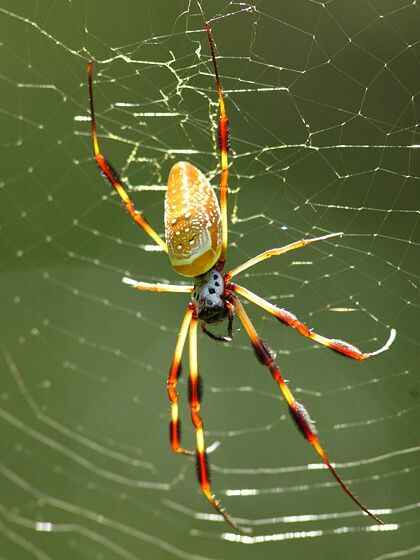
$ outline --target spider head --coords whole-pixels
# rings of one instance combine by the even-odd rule
[[[227,312],[223,296],[224,292],[224,283],[223,276],[214,268],[203,275],[196,277],[192,298],[198,309],[198,318],[207,323],[213,323],[221,321],[226,318]]]

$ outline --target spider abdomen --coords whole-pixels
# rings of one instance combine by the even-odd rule
[[[219,204],[212,187],[207,179],[201,171],[188,162],[178,162],[172,168],[169,174],[167,190],[165,200],[165,234],[169,258],[172,266],[179,274],[190,277],[195,277],[203,274],[212,268],[219,258],[222,246],[221,219]]]

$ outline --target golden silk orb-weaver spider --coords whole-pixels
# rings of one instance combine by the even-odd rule
[[[168,254],[172,267],[180,274],[194,279],[194,285],[176,285],[140,282],[124,277],[123,282],[140,291],[159,292],[181,292],[191,294],[180,328],[166,386],[170,404],[170,444],[173,452],[196,456],[198,479],[204,496],[234,530],[242,531],[213,492],[209,472],[203,422],[200,412],[201,396],[197,351],[197,332],[199,324],[204,333],[215,340],[230,342],[232,338],[232,322],[235,314],[246,331],[259,362],[267,368],[286,402],[292,418],[304,438],[309,442],[344,492],[367,514],[379,524],[384,522],[361,503],[338,474],[322,445],[314,425],[305,407],[295,399],[279,368],[270,349],[259,336],[241,302],[240,296],[262,308],[282,323],[296,330],[300,335],[350,358],[361,361],[386,351],[395,339],[396,331],[392,328],[388,340],[379,350],[367,353],[344,341],[325,337],[315,332],[290,312],[280,308],[232,281],[235,276],[265,260],[343,234],[335,233],[296,241],[279,248],[270,249],[252,258],[228,272],[224,272],[228,243],[228,228],[227,224],[229,128],[225,99],[216,59],[216,50],[210,25],[207,21],[205,27],[214,71],[219,110],[218,136],[220,156],[220,178],[219,182],[220,206],[212,186],[202,172],[190,163],[178,161],[170,171],[165,201],[165,242],[136,208],[121,180],[101,151],[97,134],[93,95],[93,63],[88,63],[88,80],[91,120],[91,133],[94,157],[101,171],[120,197],[132,219]],[[189,336],[189,405],[196,436],[196,452],[182,448],[179,414],[179,398],[177,384],[181,369],[181,360],[187,336]],[[228,320],[228,336],[218,336],[209,331],[206,325]]]

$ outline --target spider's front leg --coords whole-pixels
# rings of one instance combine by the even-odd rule
[[[221,514],[225,520],[235,531],[244,532],[231,517],[227,512],[218,498],[214,494],[211,486],[209,468],[204,436],[204,427],[200,412],[201,404],[201,384],[198,370],[197,337],[198,317],[193,315],[190,323],[189,344],[190,370],[189,381],[189,401],[191,413],[191,417],[196,433],[196,451],[197,471],[199,483],[202,491],[204,495],[217,512]]]
[[[383,521],[379,518],[365,506],[358,499],[351,491],[338,474],[321,444],[315,427],[305,407],[295,399],[291,391],[283,377],[278,366],[275,361],[271,351],[258,335],[253,325],[244,308],[238,298],[234,298],[236,312],[248,335],[257,357],[260,363],[268,368],[274,381],[276,382],[288,406],[291,415],[297,427],[304,437],[312,446],[338,483],[344,492],[356,503],[358,507],[372,518],[379,524],[383,524]]]
[[[179,416],[179,396],[177,390],[177,384],[181,371],[181,365],[182,355],[186,339],[194,311],[193,305],[189,304],[188,308],[184,316],[178,336],[176,345],[168,377],[166,386],[171,409],[170,432],[170,441],[171,447],[174,452],[189,455],[194,455],[194,452],[186,449],[181,446],[181,426]]]
[[[311,328],[301,321],[292,313],[284,309],[278,307],[242,286],[230,282],[230,289],[246,298],[249,301],[262,308],[282,323],[295,329],[299,334],[340,354],[358,361],[362,361],[382,353],[388,350],[394,342],[396,335],[396,330],[391,328],[387,341],[377,350],[370,352],[364,352],[352,344],[340,339],[334,339],[326,337],[317,333]]]

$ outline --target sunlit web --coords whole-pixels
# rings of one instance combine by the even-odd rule
[[[254,531],[247,538],[232,534],[199,494],[192,461],[170,455],[167,432],[168,408],[164,384],[185,300],[184,295],[139,295],[120,283],[123,275],[146,281],[176,281],[165,256],[132,224],[92,163],[87,114],[86,61],[96,59],[96,97],[99,131],[106,152],[130,188],[137,203],[159,232],[163,230],[163,200],[167,173],[175,160],[191,160],[217,185],[217,108],[211,64],[199,13],[194,1],[158,2],[146,7],[123,1],[105,8],[98,2],[43,3],[28,7],[5,1],[0,8],[2,168],[0,179],[0,230],[2,277],[2,387],[0,391],[2,501],[0,507],[1,554],[6,558],[84,558],[226,558],[227,541],[264,544],[267,559],[289,552],[323,558],[356,550],[360,559],[417,558],[420,548],[415,529],[418,522],[419,423],[418,334],[420,260],[418,132],[420,79],[419,48],[420,13],[416,1],[203,2],[213,27],[231,120],[232,138],[229,213],[229,262],[234,266],[257,252],[304,237],[343,231],[345,236],[262,264],[240,277],[247,287],[289,309],[325,335],[347,339],[368,352],[383,344],[392,327],[399,333],[391,351],[360,365],[317,347],[249,306],[259,332],[275,351],[284,374],[315,419],[323,442],[351,489],[386,520],[381,533],[353,508],[296,432],[269,376],[258,364],[238,324],[232,347],[200,340],[199,356],[205,388],[203,410],[211,452],[213,485],[233,516]],[[192,442],[183,381],[184,437]],[[256,548],[237,545],[237,556],[254,559]]]

